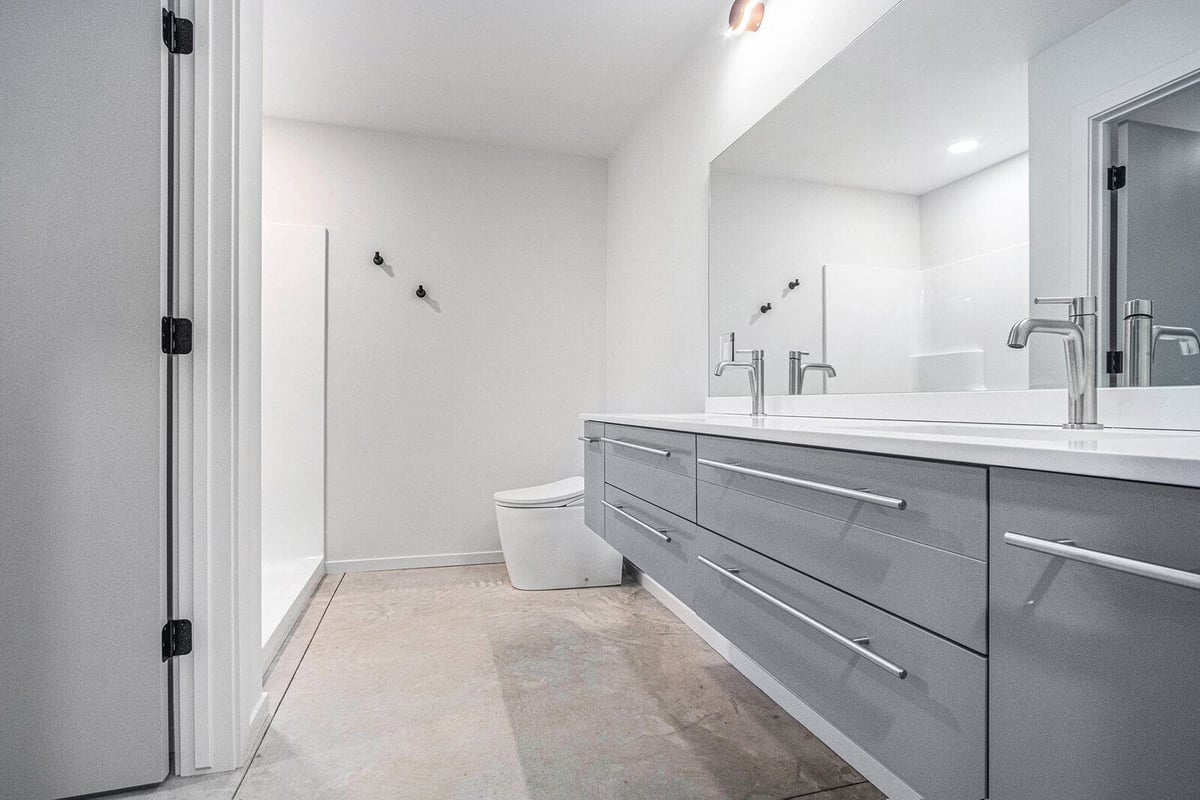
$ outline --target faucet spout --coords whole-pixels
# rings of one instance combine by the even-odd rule
[[[1013,325],[1008,338],[1008,346],[1015,349],[1023,349],[1027,345],[1029,337],[1034,334],[1048,334],[1063,337],[1067,366],[1069,423],[1064,427],[1072,428],[1097,427],[1094,417],[1095,401],[1095,376],[1089,372],[1095,369],[1089,356],[1084,329],[1077,323],[1065,320],[1026,318]]]
[[[750,386],[752,415],[761,416],[765,414],[764,354],[762,350],[742,350],[736,349],[734,334],[731,333],[721,338],[721,358],[715,366],[713,375],[720,377],[727,368],[746,369]],[[750,361],[734,361],[738,354],[749,354]]]
[[[1152,329],[1152,354],[1159,340],[1178,342],[1182,355],[1189,356],[1200,355],[1200,337],[1195,329],[1186,327],[1155,325]]]

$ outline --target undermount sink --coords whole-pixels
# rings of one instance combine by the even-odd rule
[[[875,422],[838,422],[837,427],[871,431],[878,433],[887,433],[998,439],[1013,439],[1039,441],[1094,441],[1161,438],[1187,434],[1133,430],[1091,429],[1068,429],[1046,426],[980,425],[949,423],[890,422],[879,421]]]

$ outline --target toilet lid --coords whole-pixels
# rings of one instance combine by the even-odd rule
[[[494,499],[497,505],[507,507],[530,508],[562,506],[583,496],[584,492],[584,480],[582,476],[573,476],[565,479],[538,486],[501,491],[494,494]]]

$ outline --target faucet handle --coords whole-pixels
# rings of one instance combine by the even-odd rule
[[[794,350],[789,350],[789,359],[799,359],[804,356],[811,355],[810,351]]]
[[[1059,304],[1072,306],[1069,313],[1070,317],[1097,313],[1097,298],[1093,296],[1050,296],[1046,297],[1034,297],[1033,304]]]

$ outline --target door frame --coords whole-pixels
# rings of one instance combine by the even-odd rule
[[[193,622],[193,653],[172,660],[171,675],[173,773],[186,776],[235,769],[244,763],[267,721],[267,702],[262,690],[259,435],[261,212],[261,122],[262,0],[173,0],[163,5],[194,22],[194,53],[176,61],[177,205],[176,314],[193,320],[193,353],[175,361],[172,604],[175,615]]]

